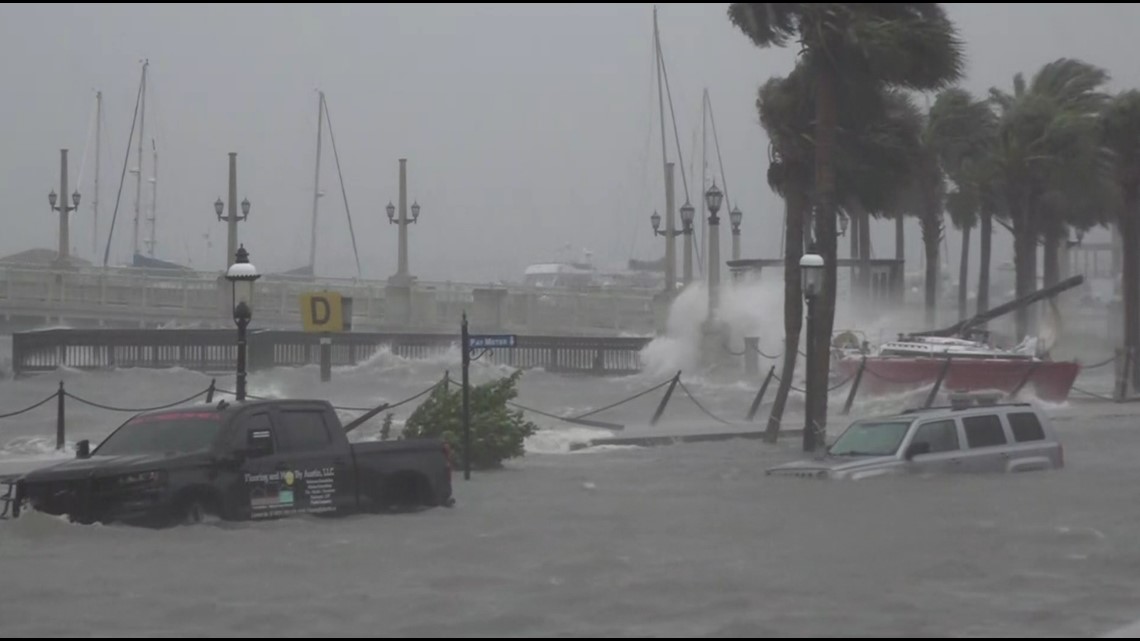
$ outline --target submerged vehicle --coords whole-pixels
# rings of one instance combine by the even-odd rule
[[[256,520],[303,514],[325,514],[452,505],[451,456],[443,440],[427,439],[350,443],[346,433],[372,413],[343,426],[331,404],[321,400],[268,400],[190,407],[139,414],[126,421],[91,451],[87,441],[80,441],[75,459],[7,479],[9,511],[14,518],[27,508],[84,523],[118,523],[161,526],[198,522],[210,517],[226,520]]]
[[[961,402],[948,407],[908,410],[898,414],[857,420],[849,426],[821,456],[786,463],[765,470],[767,475],[858,480],[877,476],[922,473],[1005,473],[1064,468],[1063,448],[1048,417],[1028,403],[994,404],[990,405]]]

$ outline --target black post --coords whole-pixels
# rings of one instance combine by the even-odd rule
[[[471,473],[470,454],[471,443],[470,432],[469,397],[469,376],[470,354],[468,324],[466,312],[462,315],[461,338],[462,360],[462,411],[464,454],[464,480],[470,480]]]
[[[237,362],[236,387],[236,400],[243,401],[246,399],[246,350],[247,344],[246,335],[246,331],[249,320],[242,318],[237,319],[238,332],[237,349],[238,347]]]
[[[327,335],[322,335],[320,339],[320,382],[329,382],[331,379],[331,337]]]
[[[650,425],[655,426],[658,422],[663,414],[674,390],[680,379],[681,371],[679,370],[672,380],[665,394],[659,404],[651,421]]]
[[[206,402],[208,404],[212,403],[213,397],[215,393],[216,389],[216,379],[212,379],[209,387],[207,391]]]
[[[56,448],[58,450],[64,449],[65,443],[65,399],[64,384],[61,380],[59,384],[59,389],[57,393],[57,413]]]
[[[939,375],[935,383],[926,400],[924,407],[927,408],[931,407],[941,387],[951,365],[951,357],[948,355],[939,373]]]
[[[861,360],[860,366],[856,374],[842,413],[844,415],[849,415],[864,373],[866,366],[866,356],[864,355]]]
[[[754,399],[747,416],[747,421],[752,421],[758,411],[771,381],[774,376],[775,368],[774,364],[770,369],[770,370],[757,394]]]
[[[807,295],[806,300],[807,316],[806,320],[807,334],[806,346],[805,393],[805,426],[802,437],[802,448],[805,453],[814,451],[816,444],[816,429],[814,413],[815,350],[814,311],[815,295]]]

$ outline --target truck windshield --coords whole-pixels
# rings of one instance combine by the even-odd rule
[[[853,424],[841,435],[828,451],[832,456],[886,456],[895,454],[904,438],[911,423],[910,421],[861,421]]]
[[[182,453],[206,450],[211,446],[221,427],[220,417],[216,413],[193,411],[189,412],[172,412],[139,416],[132,419],[118,429],[95,450],[94,455],[119,455],[165,453]]]

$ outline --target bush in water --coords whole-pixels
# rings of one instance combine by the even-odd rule
[[[475,469],[500,468],[504,460],[524,456],[524,440],[537,432],[535,423],[525,420],[522,410],[510,410],[506,403],[517,396],[517,382],[523,371],[517,370],[508,377],[475,386],[470,386],[471,466]],[[402,438],[442,438],[454,452],[457,464],[463,460],[462,391],[461,387],[440,385],[429,396],[409,417],[402,433]]]

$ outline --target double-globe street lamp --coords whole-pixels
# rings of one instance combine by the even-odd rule
[[[260,276],[255,266],[249,262],[249,255],[242,244],[236,252],[235,261],[226,271],[226,279],[231,282],[233,318],[238,329],[237,342],[238,351],[237,358],[236,399],[243,402],[246,398],[246,373],[247,329],[252,317],[254,283]],[[248,209],[248,205],[243,203],[243,209]]]
[[[695,208],[687,201],[679,210],[682,223],[682,230],[672,230],[673,237],[683,235],[685,250],[683,260],[683,284],[688,285],[693,279],[693,225],[695,214]],[[670,234],[669,230],[660,230],[662,218],[656,211],[651,215],[651,224],[655,235],[668,237]]]

